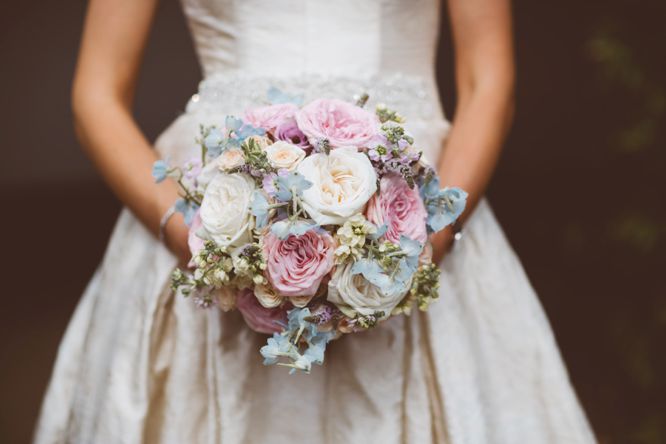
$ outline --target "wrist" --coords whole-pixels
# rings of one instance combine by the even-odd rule
[[[172,220],[176,215],[177,211],[175,202],[165,210],[162,215],[159,222],[158,233],[158,238],[161,243],[166,243],[167,233],[167,228],[169,224],[173,222]]]

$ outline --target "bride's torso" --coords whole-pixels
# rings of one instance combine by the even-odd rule
[[[435,80],[435,59],[439,30],[440,0],[181,0],[205,78],[188,105],[188,112],[204,116],[239,113],[248,107],[265,103],[267,88],[272,87],[303,96],[306,101],[318,97],[334,97],[351,100],[353,96],[364,92],[370,95],[369,107],[380,101],[402,113],[417,133],[430,128],[422,137],[434,140],[424,142],[434,146],[446,129]]]
[[[420,75],[432,75],[438,34],[439,0],[182,0],[205,76],[221,72],[240,71],[254,75],[267,74],[281,76],[316,74],[355,76],[393,72]]]

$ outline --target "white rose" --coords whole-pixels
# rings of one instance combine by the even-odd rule
[[[229,170],[235,168],[244,164],[245,160],[244,155],[242,150],[237,148],[232,148],[224,151],[215,161],[217,165],[220,170]]]
[[[380,311],[385,313],[381,319],[388,318],[393,310],[405,296],[406,292],[396,292],[389,294],[382,293],[379,288],[370,283],[360,274],[352,274],[353,261],[343,266],[338,266],[329,282],[327,299],[338,306],[342,312],[351,317],[356,313],[366,316]]]
[[[201,172],[197,178],[198,190],[202,192],[206,189],[205,188],[220,172],[219,166],[217,162],[218,158],[217,158],[206,163]]]
[[[245,244],[251,240],[252,219],[249,207],[252,194],[255,188],[255,182],[248,176],[240,173],[230,174],[221,173],[214,177],[210,182],[205,192],[200,210],[200,218],[208,236],[220,246],[237,246]]]
[[[292,172],[305,157],[306,153],[302,148],[284,141],[277,141],[265,148],[268,160],[272,166],[278,169],[286,169]]]
[[[314,220],[320,225],[334,224],[342,225],[347,218],[363,211],[365,205],[370,198],[377,190],[377,177],[371,163],[365,154],[359,153],[355,147],[336,148],[328,155],[321,153],[309,156],[299,164],[297,171],[314,185],[303,192],[303,200],[305,209]]]

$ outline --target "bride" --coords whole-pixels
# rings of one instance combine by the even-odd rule
[[[86,290],[62,342],[36,431],[35,443],[510,443],[591,443],[595,440],[570,384],[548,322],[522,268],[483,197],[512,117],[513,70],[509,0],[419,0],[182,0],[205,76],[185,112],[150,146],[130,113],[137,75],[157,0],[90,0],[73,91],[73,107],[79,139],[107,182],[126,206],[115,227],[106,255]],[[438,164],[443,183],[465,188],[471,197],[459,237],[449,230],[433,239],[435,256],[442,261],[441,296],[428,313],[394,318],[378,328],[331,343],[326,363],[311,374],[291,376],[279,369],[263,367],[257,350],[266,339],[247,328],[238,314],[202,309],[169,291],[169,276],[176,264],[188,261],[187,229],[180,214],[167,217],[177,196],[176,184],[155,186],[149,171],[157,157],[169,157],[176,162],[189,157],[199,125],[223,122],[224,117],[262,103],[270,85],[306,97],[338,97],[348,100],[361,92],[402,112],[429,159]],[[459,103],[450,130],[439,102],[434,74],[439,8],[446,6],[452,22]]]

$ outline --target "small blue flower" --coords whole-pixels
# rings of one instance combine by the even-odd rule
[[[311,362],[317,364],[322,365],[324,361],[325,352],[327,344],[332,338],[334,334],[333,332],[317,332],[309,341],[309,346],[304,355],[308,357]]]
[[[391,287],[388,289],[386,294],[398,294],[406,292],[411,283],[411,279],[418,268],[418,257],[416,263],[414,263],[408,258],[401,258],[398,264],[397,272],[393,276],[393,281]]]
[[[307,190],[312,186],[312,182],[308,181],[304,176],[296,172],[292,172],[286,175],[279,175],[275,181],[277,190],[276,195],[277,199],[283,202],[287,202],[293,199],[292,191],[295,191],[298,197],[302,196],[303,191]]]
[[[175,210],[183,214],[185,222],[190,227],[198,209],[198,206],[192,202],[187,201],[184,199],[178,199],[175,204]]]
[[[377,228],[377,231],[373,234],[367,235],[368,238],[372,240],[377,240],[383,236],[384,236],[388,228],[387,224],[383,224]]]
[[[334,332],[319,332],[316,324],[307,320],[312,316],[309,308],[294,308],[287,313],[288,323],[282,333],[275,333],[259,351],[264,358],[264,365],[283,364],[291,368],[290,375],[298,370],[309,373],[313,364],[323,364],[326,345],[334,336]]]
[[[252,197],[251,206],[251,213],[255,216],[257,228],[261,229],[268,224],[268,220],[270,205],[263,193],[258,190],[255,190]]]
[[[418,259],[423,249],[423,245],[417,241],[409,238],[401,234],[400,239],[400,246],[402,251],[406,256],[405,260],[410,267],[413,267],[414,272],[418,266]]]
[[[352,274],[361,274],[369,282],[381,290],[388,289],[392,283],[391,278],[387,275],[382,267],[375,261],[363,258],[357,261],[352,267]]]
[[[304,319],[311,315],[309,308],[295,308],[287,312],[288,322],[288,330],[295,331],[299,330],[301,326],[306,327],[308,322]]]
[[[242,141],[249,137],[254,136],[261,136],[265,135],[265,130],[262,128],[256,128],[249,124],[244,124],[242,127],[235,131],[234,130],[235,135],[238,140]]]
[[[218,128],[212,127],[204,140],[204,144],[208,150],[215,148],[220,145],[224,139],[222,132]]]
[[[227,116],[225,120],[225,127],[227,131],[236,131],[240,129],[243,123],[242,120],[237,118],[233,116]]]
[[[292,221],[285,219],[274,223],[271,227],[271,232],[277,236],[281,240],[287,239],[289,236],[293,235],[298,237],[304,235],[308,231],[317,227],[317,225],[311,222],[303,220],[296,220]]]
[[[290,355],[295,356],[297,352],[294,345],[289,342],[289,338],[285,334],[274,333],[272,337],[267,339],[267,344],[260,349],[260,352],[264,359],[263,365],[271,365],[276,364],[281,356]]]
[[[166,179],[168,175],[169,166],[167,161],[161,159],[154,162],[152,169],[152,175],[156,183],[160,183]]]
[[[225,139],[224,140],[221,146],[221,151],[225,151],[228,149],[240,148],[241,146],[241,141],[231,137]]]
[[[217,128],[213,127],[209,131],[208,135],[204,139],[203,143],[206,149],[209,156],[214,158],[220,156],[222,149],[222,145],[225,139],[221,131]]]
[[[441,190],[438,198],[434,201],[426,202],[426,206],[428,214],[428,226],[434,233],[455,222],[456,219],[461,215],[465,208],[466,202],[468,196],[466,192],[459,188],[446,188]]]
[[[440,188],[439,189],[440,183],[438,176],[434,176],[421,186],[420,190],[421,198],[426,202],[437,198],[439,194]]]
[[[427,224],[430,231],[435,232],[439,231],[451,224],[461,215],[465,208],[468,195],[465,191],[459,188],[455,187],[439,189],[439,179],[435,176],[429,181],[420,187],[420,193],[425,205],[428,215]]]

